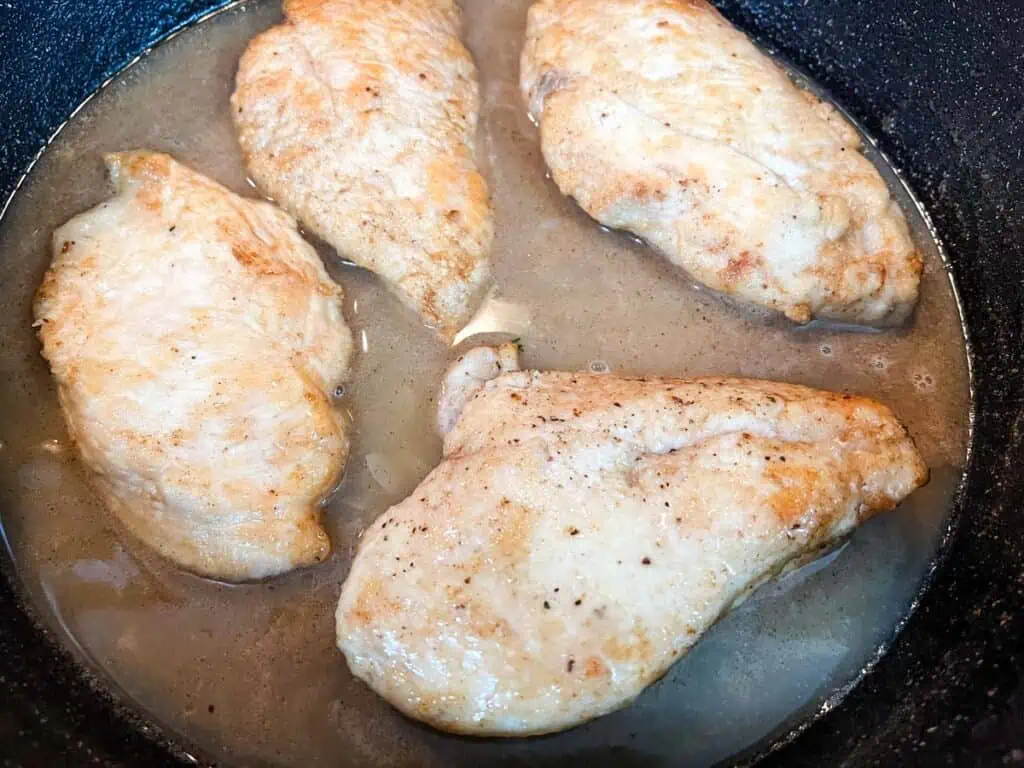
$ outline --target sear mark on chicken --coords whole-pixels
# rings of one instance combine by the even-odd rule
[[[861,137],[836,109],[793,85],[786,74],[704,0],[540,0],[530,8],[521,65],[521,88],[532,117],[540,126],[542,152],[558,187],[601,224],[634,232],[701,283],[739,300],[781,312],[798,324],[819,318],[857,324],[884,326],[904,322],[916,303],[922,266],[903,215],[877,170],[860,152]]]
[[[474,155],[480,101],[475,64],[458,38],[460,14],[453,0],[285,0],[285,22],[254,38],[240,62],[231,110],[248,171],[261,188],[348,259],[382,276],[405,304],[448,342],[469,319],[489,277],[488,254],[493,236],[493,216],[486,182],[478,171]]]
[[[453,378],[465,386],[442,407],[461,404],[461,414],[444,413],[444,458],[407,500],[389,509],[366,530],[336,610],[338,644],[352,672],[404,713],[446,731],[482,736],[517,736],[560,731],[623,707],[668,670],[716,620],[768,578],[819,554],[873,515],[891,509],[927,479],[927,470],[906,431],[888,409],[870,399],[757,380],[638,378],[582,373],[519,371],[509,344],[501,350],[473,350],[453,365],[444,388],[451,393]]]
[[[35,319],[44,354],[57,381],[68,429],[105,503],[131,533],[179,565],[202,575],[228,580],[256,579],[324,560],[331,545],[319,522],[319,503],[338,480],[348,449],[345,418],[332,405],[330,394],[347,376],[353,341],[341,313],[342,289],[329,278],[317,254],[299,235],[293,218],[267,202],[246,200],[162,154],[142,151],[108,155],[106,161],[118,194],[60,227],[53,237],[54,260],[36,296]]]

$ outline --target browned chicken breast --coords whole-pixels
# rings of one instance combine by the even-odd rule
[[[926,480],[927,470],[905,430],[887,408],[871,400],[772,382],[731,379],[630,378],[583,373],[517,371],[509,348],[470,352],[456,363],[446,381],[443,460],[407,499],[384,513],[366,530],[337,607],[337,641],[353,672],[404,713],[441,729],[471,735],[517,736],[562,730],[620,708],[666,672],[715,621],[766,579],[817,555],[871,516],[892,508]]]
[[[347,376],[352,343],[341,312],[342,289],[330,279],[315,251],[299,237],[293,218],[268,203],[246,200],[162,154],[132,151],[107,157],[117,196],[67,222],[53,234],[54,260],[36,297],[35,316],[44,353],[56,379],[68,429],[106,504],[135,536],[186,569],[226,580],[261,578],[320,561],[330,552],[329,540],[319,524],[319,503],[337,480],[347,453],[346,423],[329,395]]]
[[[487,257],[494,231],[487,187],[473,160],[479,100],[475,66],[459,39],[459,11],[453,0],[284,0],[285,22],[253,39],[240,63],[232,110],[247,169],[260,187],[343,255],[384,277],[404,302],[449,341],[469,318],[489,273]]]
[[[602,224],[636,233],[703,284],[747,302],[777,310],[800,324],[818,317],[861,324],[888,325],[904,321],[916,302],[922,263],[911,241],[905,219],[876,169],[860,152],[860,135],[835,109],[793,85],[786,74],[704,0],[539,0],[530,10],[521,66],[521,88],[532,116],[540,125],[543,155],[559,188]]]

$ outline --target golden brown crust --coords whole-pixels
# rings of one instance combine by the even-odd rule
[[[257,578],[323,560],[331,546],[319,523],[319,501],[336,483],[348,449],[344,421],[326,395],[346,374],[352,343],[341,314],[341,289],[327,275],[315,252],[299,236],[292,218],[267,203],[245,200],[161,154],[142,151],[109,155],[107,161],[118,195],[65,224],[54,234],[54,261],[36,295],[34,311],[44,354],[53,369],[69,431],[93,477],[99,495],[132,534],[178,564],[203,575],[230,580]]]
[[[493,235],[492,212],[486,183],[475,165],[474,146],[479,104],[475,67],[458,37],[459,14],[454,2],[431,0],[325,0],[297,0],[285,4],[286,21],[252,40],[240,63],[232,110],[247,169],[262,188],[348,258],[384,276],[398,296],[449,341],[470,316],[489,273],[487,257]]]
[[[715,620],[765,580],[847,535],[859,522],[892,507],[926,480],[927,470],[905,430],[887,408],[869,399],[771,382],[721,378],[681,379],[526,371],[501,374],[492,355],[462,356],[448,376],[470,373],[475,389],[446,435],[443,460],[407,499],[389,510],[366,530],[337,607],[338,642],[354,673],[406,713],[445,731],[482,736],[518,736],[556,732],[622,707],[668,670]]]
[[[540,0],[531,7],[521,66],[521,86],[533,118],[540,123],[542,152],[558,187],[601,223],[636,233],[703,284],[736,298],[776,310],[800,324],[817,317],[874,325],[900,324],[910,314],[916,301],[922,266],[903,217],[878,172],[862,154],[859,134],[834,108],[792,84],[786,74],[706,3],[675,0]]]

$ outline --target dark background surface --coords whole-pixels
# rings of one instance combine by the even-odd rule
[[[903,765],[1024,766],[1024,430],[1024,1],[1006,0],[718,0],[727,16],[809,72],[868,128],[920,196],[946,246],[965,309],[975,377],[975,436],[965,492],[959,502],[955,535],[930,589],[888,654],[843,703],[766,760],[771,765],[842,766]],[[221,2],[204,0],[0,0],[0,201],[7,199],[25,168],[55,129],[89,93],[149,44]],[[0,560],[0,754],[5,766],[183,766],[148,727],[98,693],[27,616],[11,584],[10,562]]]

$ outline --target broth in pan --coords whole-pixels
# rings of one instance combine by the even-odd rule
[[[572,757],[690,766],[718,761],[798,723],[845,689],[877,655],[908,612],[938,550],[965,461],[971,406],[966,354],[955,295],[925,217],[869,138],[867,154],[879,167],[904,210],[925,262],[920,304],[909,328],[879,332],[813,326],[800,329],[781,319],[739,309],[689,282],[655,252],[623,234],[604,230],[560,194],[546,173],[536,134],[518,95],[518,60],[528,0],[465,0],[464,35],[480,70],[482,105],[478,151],[495,200],[494,289],[462,337],[498,331],[521,338],[525,367],[687,376],[713,374],[776,379],[871,396],[889,406],[908,427],[931,470],[931,482],[897,510],[863,526],[841,550],[762,589],[710,631],[692,652],[627,709],[557,736],[531,740],[477,741],[447,736],[407,720],[350,675],[335,645],[333,609],[363,528],[387,507],[405,497],[440,459],[440,442],[433,429],[437,391],[450,351],[372,275],[320,246],[327,268],[346,290],[345,314],[357,341],[353,375],[341,398],[356,426],[345,478],[324,512],[335,553],[322,565],[262,583],[224,585],[183,573],[128,538],[94,498],[65,431],[52,380],[30,326],[32,297],[50,258],[50,235],[61,223],[110,196],[101,158],[104,152],[145,147],[166,152],[242,194],[257,195],[246,180],[228,109],[236,64],[250,37],[281,19],[277,2],[254,0],[216,15],[156,49],[101,91],[74,117],[40,159],[0,223],[0,250],[6,269],[0,289],[3,403],[0,490],[3,528],[18,572],[42,619],[99,678],[210,758],[246,766],[559,764]]]

